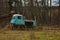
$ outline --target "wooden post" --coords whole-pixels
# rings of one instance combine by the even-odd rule
[[[35,15],[34,18],[35,22],[37,20]]]

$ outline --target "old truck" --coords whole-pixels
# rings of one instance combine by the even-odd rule
[[[36,20],[28,20],[24,18],[26,17],[20,14],[14,14],[12,17],[11,22],[10,23],[15,27],[12,27],[12,28],[16,27],[14,28],[35,28],[37,24]]]

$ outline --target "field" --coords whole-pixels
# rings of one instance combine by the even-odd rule
[[[50,30],[44,29],[42,30],[27,30],[29,31],[25,30],[5,30],[0,32],[0,40],[60,40],[60,30],[54,30],[48,29]]]

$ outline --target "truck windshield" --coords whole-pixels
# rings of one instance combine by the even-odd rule
[[[18,19],[21,19],[21,16],[18,16]]]

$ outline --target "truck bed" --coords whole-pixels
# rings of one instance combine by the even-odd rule
[[[25,25],[28,26],[33,26],[33,20],[23,20],[25,21]]]

